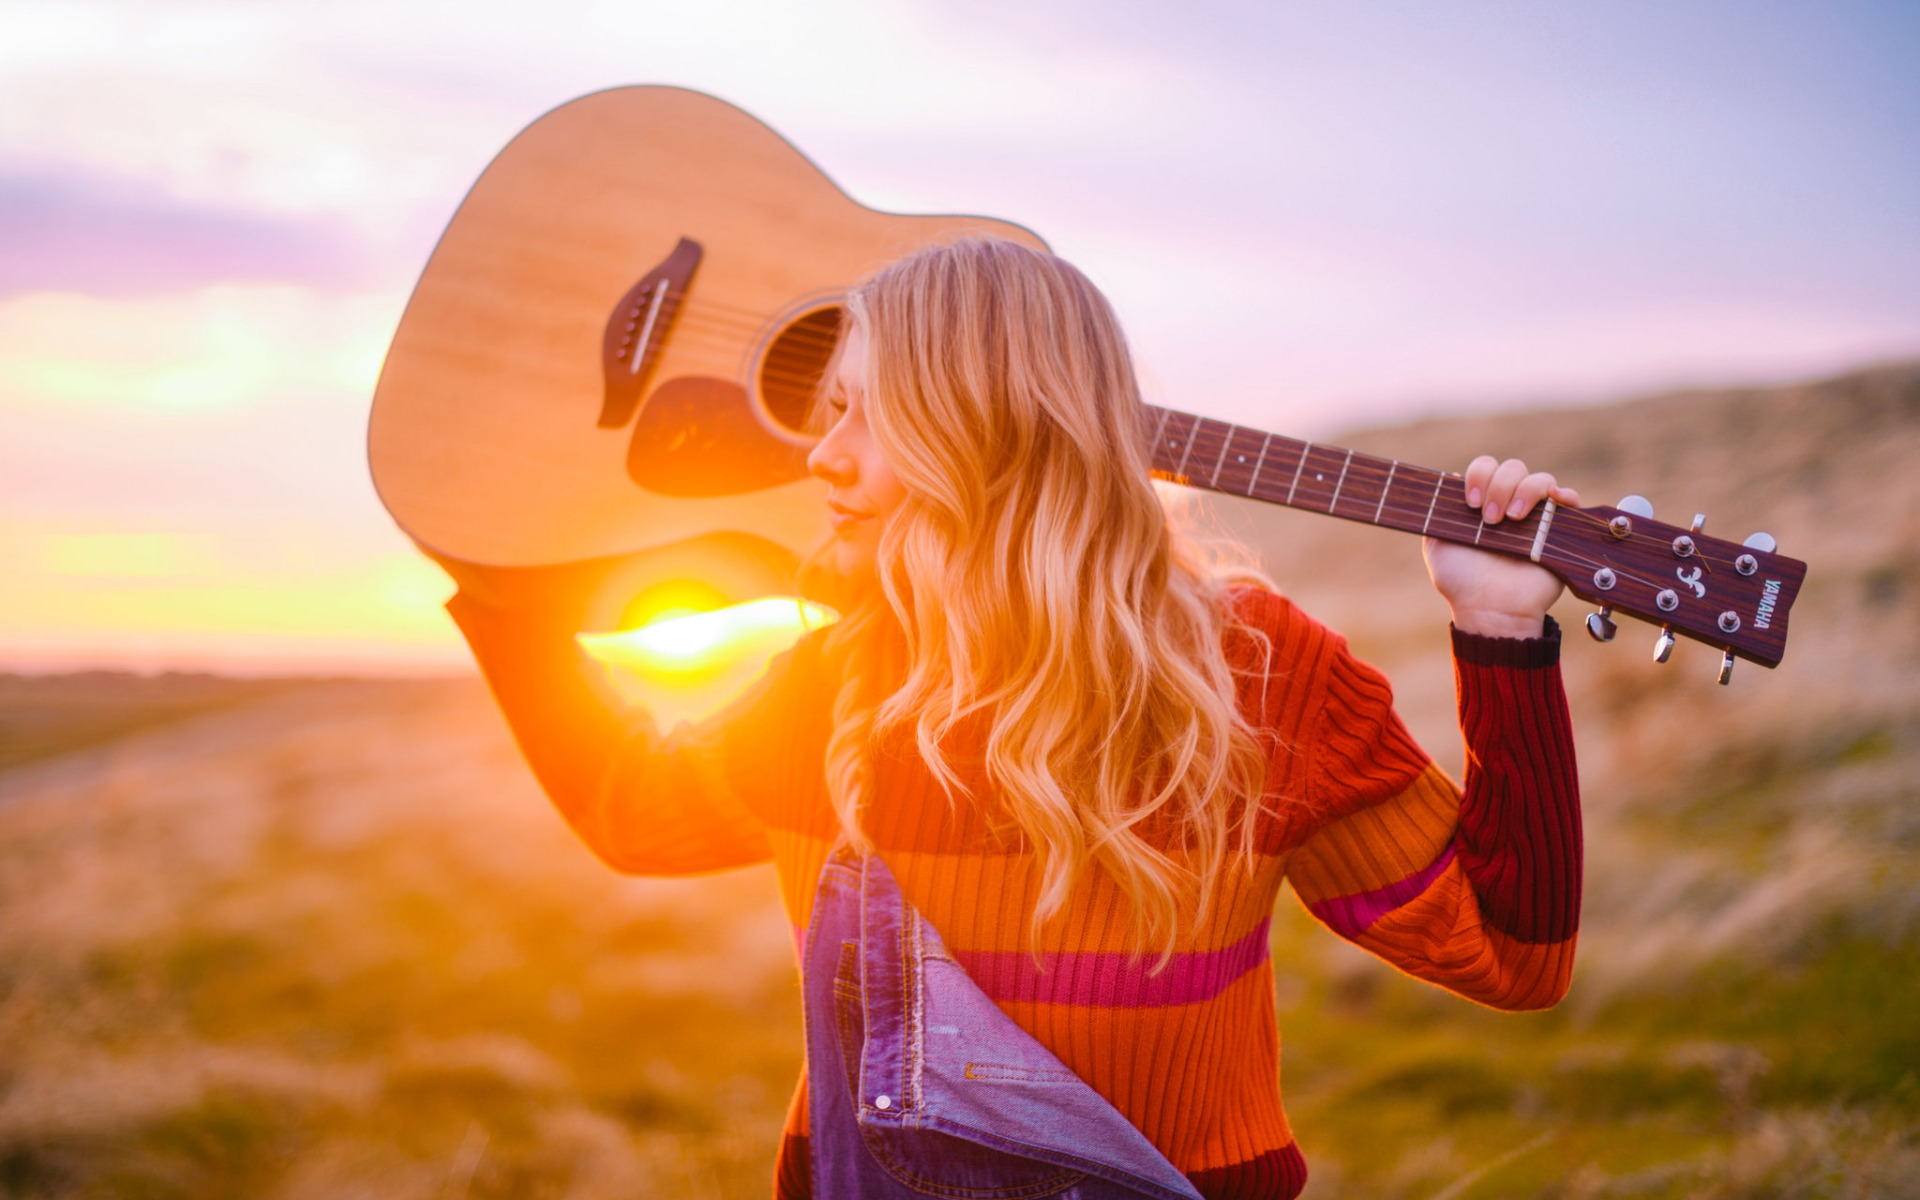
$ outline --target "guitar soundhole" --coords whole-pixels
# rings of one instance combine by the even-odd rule
[[[762,361],[759,374],[760,393],[768,413],[787,430],[797,433],[809,433],[809,419],[819,384],[839,338],[843,309],[838,305],[811,311],[786,326],[772,342]]]

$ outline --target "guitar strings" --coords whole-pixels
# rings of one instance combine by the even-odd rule
[[[1378,481],[1387,484],[1388,501],[1377,505],[1379,511],[1410,519],[1416,514],[1425,514],[1427,507],[1419,504],[1410,505],[1392,498],[1391,483],[1399,478],[1398,469],[1409,464],[1398,464],[1384,471],[1380,464],[1386,460],[1363,461],[1356,454],[1354,462],[1348,464],[1347,480],[1369,489]],[[1574,506],[1556,505],[1556,521],[1563,517],[1570,523],[1581,523],[1593,530],[1605,531],[1612,537],[1607,521]],[[1450,500],[1464,505],[1464,497],[1460,494],[1464,481],[1457,475],[1442,473],[1441,493]],[[1510,519],[1514,529],[1530,523],[1534,528],[1515,535],[1517,545],[1530,545],[1537,528],[1538,515]],[[1603,565],[1600,561],[1578,553],[1570,546],[1558,544],[1552,547],[1569,560],[1589,566]],[[1714,562],[1731,567],[1731,556],[1716,557],[1710,550],[1701,550],[1691,557],[1711,572]],[[1409,467],[1410,472],[1419,472],[1428,476],[1435,474],[1430,468]],[[1474,523],[1466,523],[1462,528],[1471,529]],[[1246,494],[1261,498],[1251,491]],[[1481,545],[1487,544],[1483,535]]]
[[[1391,497],[1391,484],[1401,478],[1425,488],[1426,484],[1419,477],[1435,475],[1434,469],[1396,462],[1356,452],[1351,455],[1333,446],[1285,438],[1301,446],[1296,461],[1296,470],[1303,470],[1308,460],[1318,456],[1339,461],[1356,491],[1382,483],[1390,493],[1385,503],[1376,503],[1376,524],[1388,514],[1405,521],[1439,512],[1424,505],[1408,505]],[[819,375],[762,368],[760,381],[788,385],[799,391],[808,391],[817,386]],[[1608,522],[1577,507],[1562,505],[1556,509],[1565,521],[1582,523],[1594,530],[1606,530]],[[1716,565],[1731,567],[1734,555],[1716,554],[1704,548],[1691,557],[1710,573]],[[1223,465],[1222,458],[1236,432],[1263,432],[1230,425],[1219,436],[1219,449],[1214,451],[1215,477]],[[1268,502],[1280,502],[1278,497],[1262,496],[1257,488],[1270,464],[1266,464],[1249,480],[1248,490],[1239,494]],[[1590,568],[1604,565],[1600,560],[1577,554],[1565,546],[1554,547],[1568,560]],[[1508,549],[1531,548],[1531,534],[1507,534]],[[1169,409],[1165,412],[1190,419],[1188,442],[1201,422],[1210,420]],[[1462,536],[1478,524],[1473,522],[1447,522],[1454,533]],[[1229,490],[1218,488],[1210,478],[1208,487],[1226,494],[1236,494]],[[813,338],[823,345],[831,342],[830,334]],[[1654,582],[1636,574],[1629,577],[1639,583]],[[1444,479],[1459,481],[1459,476],[1441,472]],[[1489,535],[1483,533],[1479,545],[1489,545]],[[804,335],[792,330],[789,336],[798,340]],[[1261,434],[1268,444],[1277,435]],[[1215,431],[1206,429],[1202,436],[1211,436]],[[1322,466],[1332,467],[1331,460]]]
[[[709,362],[718,361],[707,350],[715,345],[738,339],[715,334],[683,322],[676,327],[677,308],[664,302],[656,322],[663,334],[641,350],[647,360],[657,360],[670,346],[684,356],[702,358]],[[797,390],[811,391],[818,382],[819,373],[784,370],[763,365],[759,379],[791,386]],[[829,337],[814,337],[810,334],[791,331],[781,341],[790,346],[794,341],[812,342],[817,348],[830,351],[835,339]],[[731,370],[736,364],[727,364],[726,369]]]
[[[1457,493],[1464,482],[1459,476],[1287,437],[1301,447],[1295,465],[1295,478],[1316,455],[1338,460],[1345,475],[1340,488],[1351,482],[1358,492],[1379,487],[1388,494],[1376,502],[1369,523],[1386,524],[1389,513],[1396,521],[1421,520],[1424,532],[1433,533],[1435,525],[1452,540],[1515,554],[1530,550],[1537,528],[1537,515],[1515,519],[1507,531],[1442,513],[1431,504],[1408,504],[1393,497],[1393,484],[1400,479],[1426,487],[1423,477],[1441,474],[1440,493],[1452,482]],[[704,299],[696,307],[686,304],[683,293],[670,293],[664,298],[659,321],[663,337],[644,351],[651,359],[663,351],[669,337],[677,350],[699,355],[698,345],[680,345],[682,337],[711,345],[740,339],[727,331],[762,330],[769,324],[754,310]],[[1244,493],[1218,487],[1216,482],[1236,432],[1262,433],[1264,450],[1276,435],[1231,424],[1218,431],[1210,419],[1166,409],[1167,414],[1186,418],[1189,423],[1183,438],[1169,442],[1169,450],[1200,436],[1219,439],[1208,484],[1209,490],[1282,504],[1281,498],[1262,495],[1259,486],[1269,464],[1265,463],[1250,476]],[[820,352],[822,369],[841,333],[794,321],[770,340],[789,352]],[[820,371],[771,368],[763,364],[758,380],[806,392],[817,388]],[[1557,518],[1596,530],[1607,530],[1608,522],[1575,506],[1556,506]],[[1561,544],[1552,546],[1561,562],[1594,569],[1608,564]],[[1710,574],[1716,565],[1732,567],[1733,557],[1703,548],[1690,558]],[[1665,583],[1623,566],[1613,566],[1615,574],[1626,581],[1651,588]],[[1337,504],[1330,498],[1328,511],[1293,505],[1305,511],[1323,511],[1338,517]],[[1448,501],[1464,504],[1464,497],[1448,496]],[[1478,529],[1477,543],[1465,535]],[[1673,623],[1674,614],[1663,614],[1660,619]],[[1524,522],[1535,522],[1535,530],[1526,530]]]
[[[1216,451],[1216,475],[1226,467],[1221,459],[1235,432],[1249,432],[1260,434],[1269,443],[1276,437],[1299,445],[1303,452],[1297,457],[1301,465],[1316,452],[1323,452],[1336,457],[1346,471],[1348,480],[1366,483],[1378,478],[1389,484],[1403,477],[1402,472],[1417,472],[1430,478],[1435,475],[1456,480],[1463,478],[1457,474],[1386,459],[1356,451],[1350,454],[1343,448],[1308,442],[1238,426],[1229,426],[1221,439],[1222,450]],[[1586,522],[1597,528],[1607,528],[1608,521],[1575,506],[1561,506],[1556,511],[1568,514],[1572,520]],[[1256,476],[1263,475],[1272,461],[1262,464]],[[1695,557],[1707,557],[1704,547]],[[1730,566],[1732,559],[1728,557],[1722,561]],[[1190,433],[1185,440],[1194,441]],[[1250,489],[1256,480],[1249,480]],[[1207,417],[1195,421],[1209,421]],[[1242,494],[1253,495],[1251,491]]]
[[[1392,497],[1390,484],[1402,480],[1420,490],[1428,486],[1422,476],[1430,477],[1438,472],[1412,464],[1397,463],[1356,452],[1350,458],[1339,448],[1287,438],[1301,447],[1302,452],[1296,459],[1297,470],[1316,455],[1341,462],[1357,492],[1381,484],[1388,485],[1389,497],[1384,503],[1376,502],[1373,523],[1385,525],[1387,516],[1410,523],[1433,514],[1434,521],[1461,541],[1482,523],[1441,516],[1441,511],[1419,503],[1410,504]],[[1531,549],[1533,531],[1502,532],[1489,525],[1478,541],[1479,546],[1513,552]],[[809,390],[817,384],[818,376],[763,370],[761,380],[789,384],[797,390]],[[1605,530],[1608,522],[1577,507],[1561,505],[1555,510],[1561,519],[1584,524],[1592,530]],[[1594,569],[1609,564],[1561,544],[1553,546],[1564,562]],[[1692,557],[1711,573],[1716,565],[1731,567],[1733,556],[1719,555],[1704,549]],[[1267,471],[1264,465],[1242,495],[1265,502],[1284,503],[1279,496],[1265,496],[1253,487]],[[1652,587],[1657,582],[1627,568],[1614,567],[1617,576]],[[1223,436],[1220,449],[1214,452],[1217,467],[1235,431],[1260,432],[1233,425]],[[1457,494],[1464,481],[1452,473],[1437,473],[1453,484],[1454,495],[1447,498],[1464,506],[1464,499]],[[1512,529],[1538,518],[1522,517],[1507,528]],[[1208,487],[1226,495],[1237,493],[1218,487],[1210,479]],[[1424,532],[1434,531],[1430,522]],[[1262,435],[1268,441],[1277,435]]]
[[[683,328],[733,338],[741,332],[757,333],[770,325],[763,311],[706,300],[690,301],[684,291],[669,290],[656,317],[656,328],[660,331],[659,340],[663,342],[678,318]],[[827,331],[806,324],[804,315],[786,326],[778,340],[819,349],[829,349],[838,341],[838,330]],[[643,318],[629,310],[631,322],[637,323]],[[743,314],[737,317],[722,315],[728,311]]]

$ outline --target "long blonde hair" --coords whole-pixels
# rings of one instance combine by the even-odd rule
[[[1033,929],[1061,911],[1089,863],[1109,873],[1131,900],[1139,942],[1171,949],[1183,911],[1202,915],[1229,857],[1249,856],[1265,756],[1235,703],[1235,682],[1223,655],[1223,584],[1174,533],[1150,481],[1141,397],[1119,322],[1090,280],[1064,261],[1006,240],[966,240],[917,252],[881,270],[851,292],[847,314],[867,335],[864,399],[870,429],[908,495],[880,535],[878,594],[835,628],[827,647],[853,657],[891,613],[907,642],[905,680],[884,696],[875,671],[849,660],[827,753],[828,790],[848,839],[866,849],[860,814],[872,785],[871,751],[878,738],[909,727],[926,766],[953,796],[961,783],[942,748],[961,725],[984,730],[984,766],[1001,808],[1039,858],[1043,874]]]

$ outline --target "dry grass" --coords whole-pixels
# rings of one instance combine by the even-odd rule
[[[726,1195],[762,1192],[799,1052],[790,950],[765,871],[694,881],[621,880],[592,862],[544,805],[475,684],[322,685],[0,776],[0,1187],[13,1195],[444,1195],[456,1174],[472,1195]]]

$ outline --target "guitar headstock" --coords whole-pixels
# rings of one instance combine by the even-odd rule
[[[1655,647],[1655,661],[1665,662],[1678,634],[1723,649],[1719,682],[1727,682],[1735,656],[1772,668],[1783,659],[1790,610],[1806,573],[1806,562],[1775,553],[1774,538],[1759,532],[1740,545],[1702,533],[1702,516],[1688,529],[1653,521],[1651,505],[1639,496],[1628,496],[1617,506],[1556,510],[1538,560],[1561,577],[1576,596],[1603,606],[1586,623],[1596,640],[1611,641],[1614,631],[1611,614],[1624,613],[1663,626]]]

